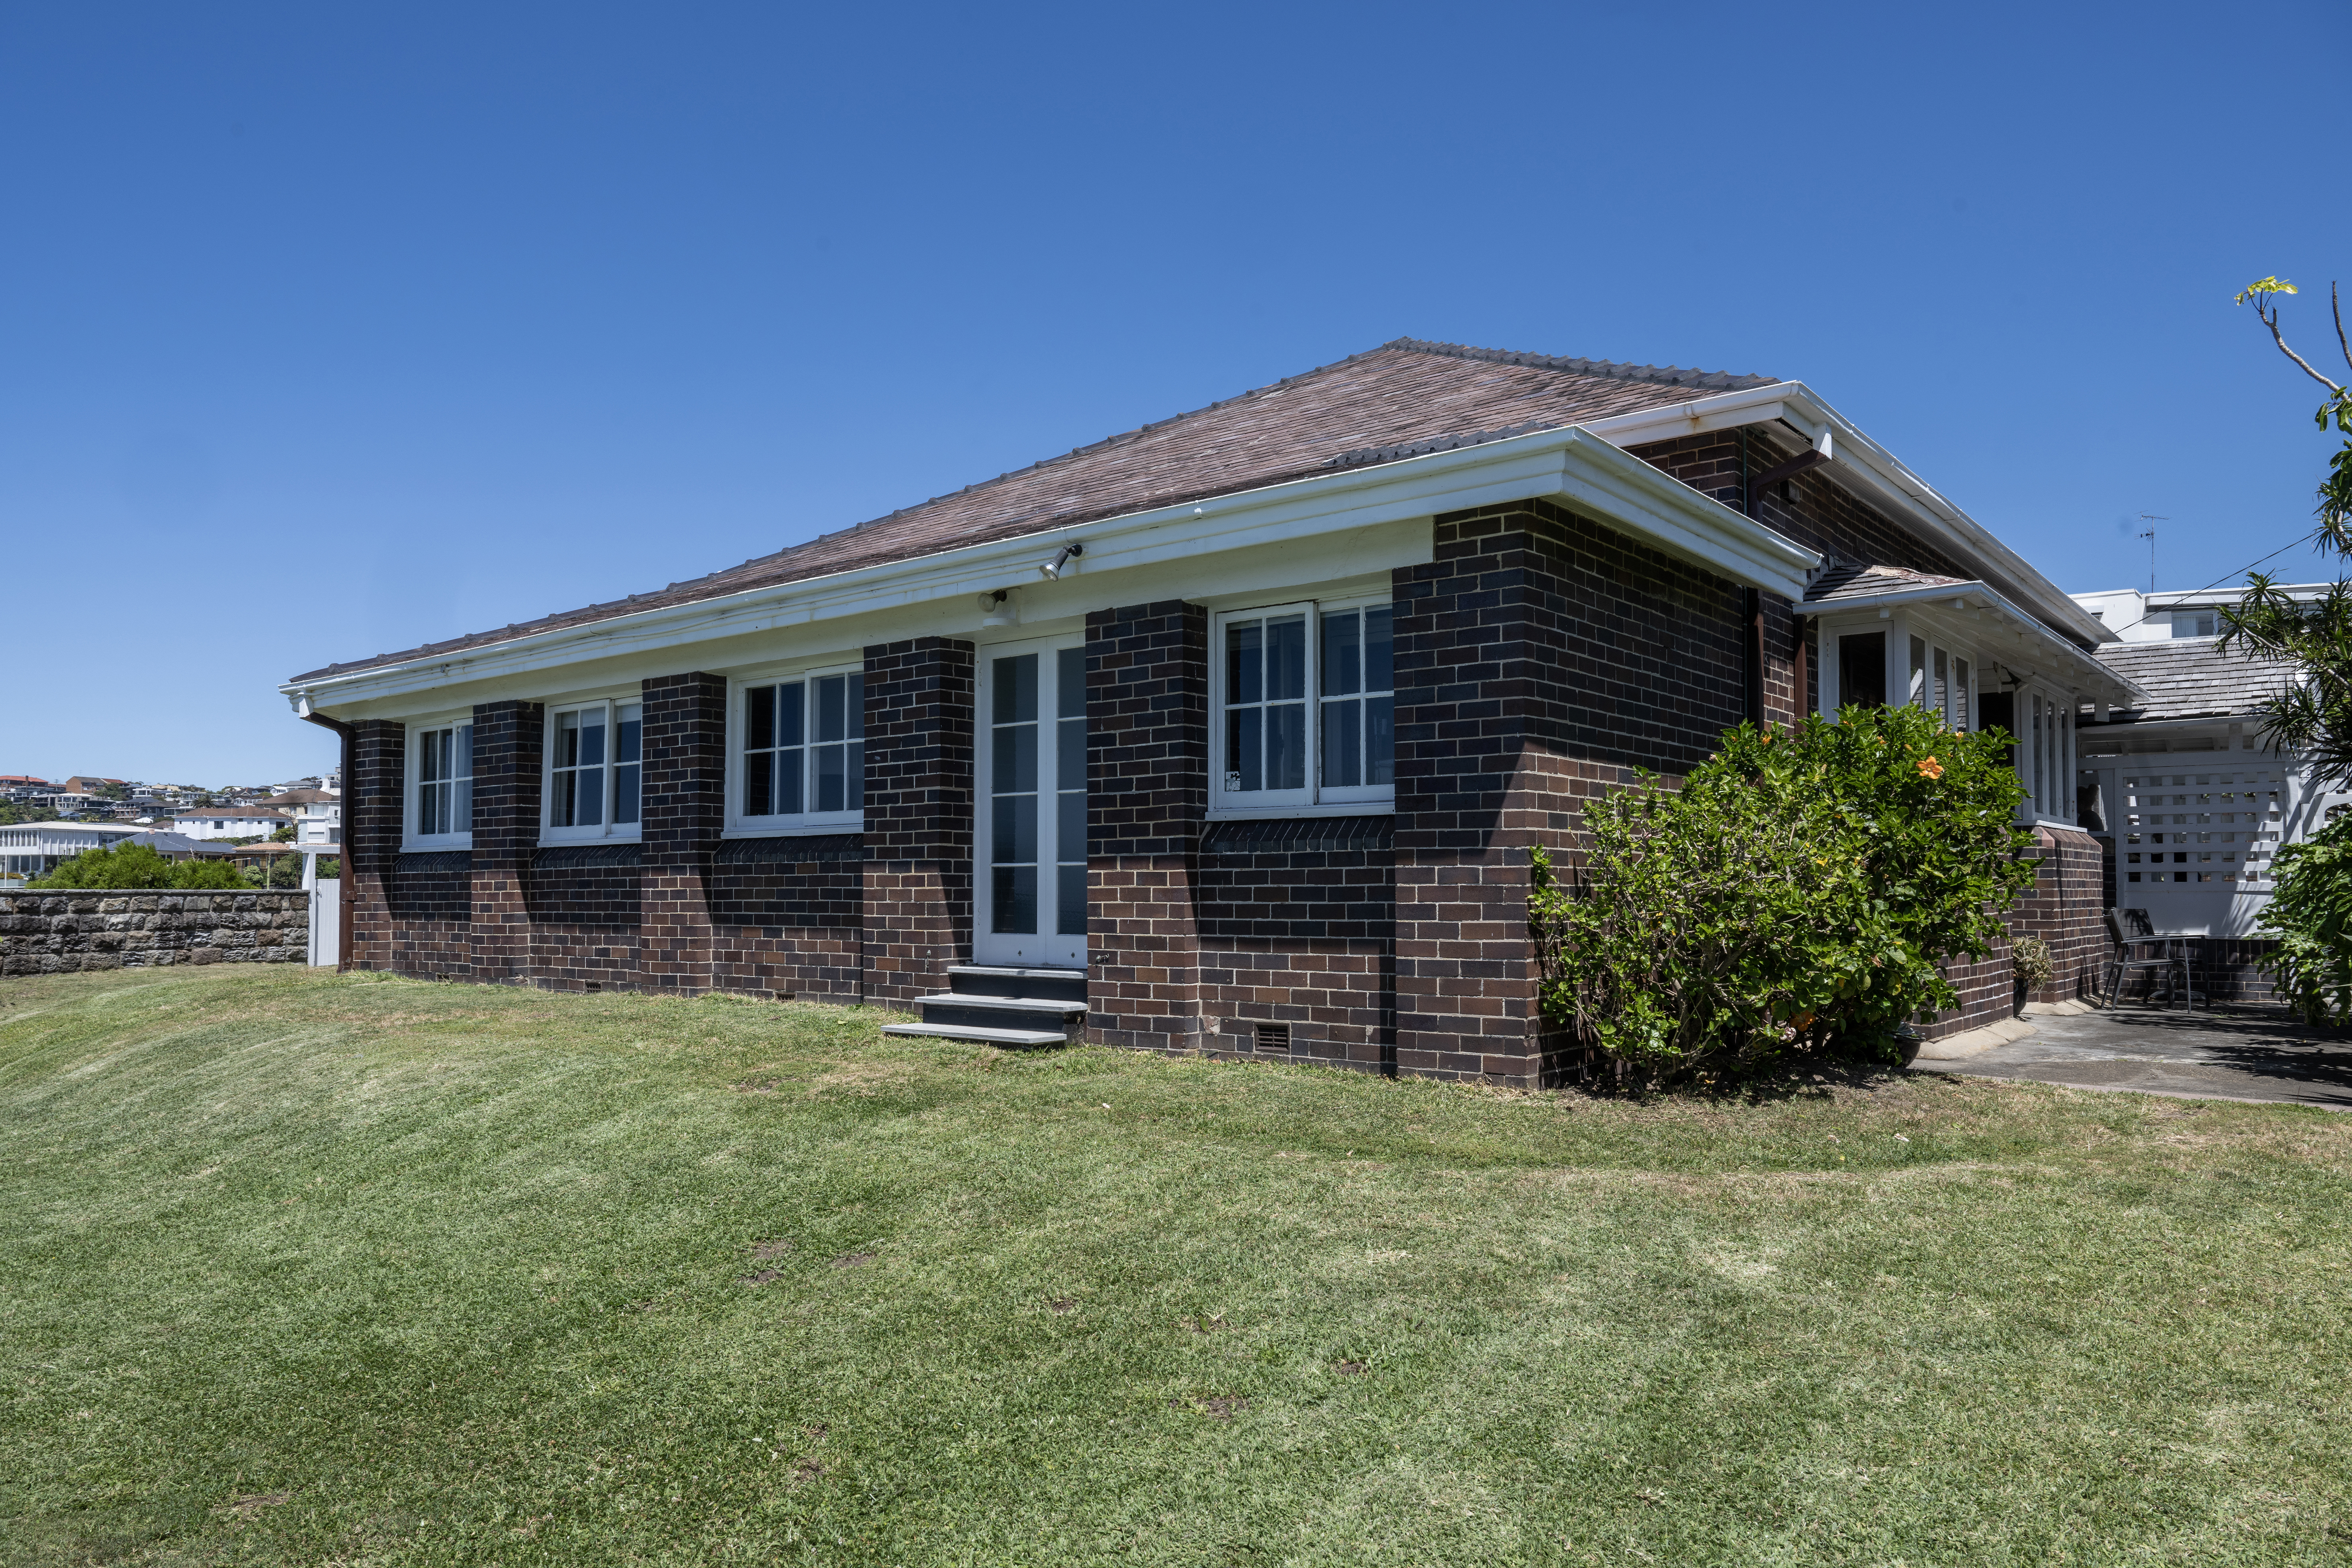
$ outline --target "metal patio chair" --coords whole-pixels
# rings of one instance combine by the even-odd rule
[[[2194,1006],[2200,994],[2194,989],[2188,939],[2158,936],[2147,910],[2108,908],[2105,916],[2115,947],[2109,962],[2104,987],[2110,1006],[2121,1001],[2121,988],[2127,974],[2145,972],[2151,976],[2149,1002],[2153,1005],[2153,976],[2164,975],[2168,1006],[2177,999],[2184,1009]]]

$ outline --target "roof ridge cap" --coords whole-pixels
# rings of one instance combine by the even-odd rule
[[[1741,390],[1780,383],[1781,378],[1769,375],[1707,371],[1675,366],[1639,365],[1625,362],[1608,362],[1401,337],[1381,345],[1379,351],[1401,351],[1552,370],[1597,377],[1667,384],[1686,384],[1709,390]]]

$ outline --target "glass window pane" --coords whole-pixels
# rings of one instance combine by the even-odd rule
[[[862,811],[864,801],[864,746],[862,741],[852,742],[845,749],[847,753],[847,774],[845,810]]]
[[[441,777],[439,753],[446,731],[425,731],[420,735],[418,774],[420,784],[429,784]]]
[[[1258,621],[1229,623],[1226,629],[1227,702],[1232,703],[1252,703],[1261,700],[1262,687],[1261,653],[1264,626]]]
[[[455,731],[457,754],[453,772],[457,777],[471,779],[473,772],[473,748],[474,728],[471,723],[457,725]]]
[[[1038,718],[1038,657],[1033,654],[993,660],[992,721],[997,724],[1031,722]]]
[[[1885,687],[1886,634],[1881,630],[1868,633],[1844,636],[1838,638],[1840,705],[1885,706],[1886,697]]]
[[[1915,706],[1925,706],[1927,701],[1926,673],[1926,644],[1923,638],[1914,637],[1909,639],[1909,682],[1907,702]]]
[[[559,715],[555,766],[564,768],[577,766],[582,760],[580,754],[580,725],[582,715],[577,711],[569,711]]]
[[[1058,816],[1055,856],[1059,861],[1084,861],[1087,857],[1087,815],[1086,795],[1082,793],[1073,792],[1057,795]]]
[[[996,793],[1036,791],[1038,784],[1037,763],[1038,735],[1036,726],[1030,724],[999,726],[993,731],[992,788]]]
[[[1366,784],[1393,785],[1394,740],[1392,696],[1369,698],[1365,704],[1365,730]]]
[[[862,673],[847,676],[846,699],[846,730],[850,739],[862,739],[865,733],[865,700]]]
[[[1015,862],[1034,865],[1038,858],[1037,829],[1039,817],[1035,795],[999,795],[992,802],[992,860],[998,863]]]
[[[1382,605],[1364,610],[1363,654],[1364,663],[1363,689],[1369,692],[1391,690],[1393,687],[1392,660],[1392,606]]]
[[[1087,929],[1087,868],[1083,864],[1058,866],[1057,934],[1085,936]]]
[[[805,682],[794,682],[777,687],[777,708],[775,724],[775,744],[779,746],[800,746],[805,742]]]
[[[743,761],[744,812],[747,816],[766,816],[774,814],[774,770],[777,759],[775,753],[767,751],[747,752]]]
[[[573,826],[601,826],[604,821],[604,768],[600,767],[581,767],[573,776],[577,782]],[[601,725],[597,734],[601,742]]]
[[[745,692],[745,750],[750,751],[766,751],[775,744],[775,708],[776,688],[769,685],[747,689]]]
[[[578,774],[570,771],[560,771],[554,776],[552,795],[550,804],[550,824],[558,827],[574,826]]]
[[[1322,617],[1319,682],[1323,696],[1349,695],[1361,689],[1361,628],[1360,614],[1351,610],[1328,614]]]
[[[1358,786],[1362,783],[1360,721],[1362,703],[1353,700],[1323,702],[1320,765],[1321,783],[1326,786],[1339,787]]]
[[[1037,869],[1034,865],[995,867],[992,876],[992,928],[995,932],[1013,934],[1034,932],[1036,928],[1035,909]]]
[[[642,721],[641,705],[633,703],[620,705],[616,716],[617,728],[615,761],[622,763],[641,762]]]
[[[1060,650],[1057,655],[1056,689],[1056,714],[1058,718],[1084,720],[1087,710],[1087,694],[1086,652],[1083,647]]]
[[[470,833],[473,826],[473,784],[470,778],[457,780],[454,788],[455,801],[451,819],[451,831]]]
[[[1270,706],[1265,709],[1265,786],[1272,790],[1303,789],[1307,783],[1306,707],[1301,703]]]
[[[805,752],[799,748],[785,748],[774,752],[775,815],[796,816],[803,812]]]
[[[636,763],[619,763],[614,766],[614,806],[613,821],[617,825],[638,823],[640,815],[640,782],[641,765]]]
[[[1266,622],[1265,682],[1267,700],[1295,699],[1306,696],[1307,633],[1304,616],[1293,616]]]
[[[1056,787],[1063,790],[1083,790],[1087,784],[1087,733],[1085,719],[1063,719],[1058,721],[1056,739]]]
[[[822,678],[815,681],[817,711],[814,739],[819,742],[836,741],[845,738],[846,708],[845,700],[846,678],[837,676]]]
[[[815,810],[820,813],[840,812],[845,808],[846,772],[845,747],[837,745],[814,747],[815,779]],[[822,728],[822,703],[824,699],[820,694],[820,723]]]
[[[1226,787],[1229,792],[1249,792],[1262,788],[1259,747],[1263,709],[1243,708],[1231,710],[1227,714]]]

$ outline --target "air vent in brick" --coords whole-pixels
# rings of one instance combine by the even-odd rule
[[[1287,1052],[1290,1048],[1290,1026],[1286,1024],[1258,1023],[1255,1029],[1255,1046],[1256,1050],[1263,1052]]]

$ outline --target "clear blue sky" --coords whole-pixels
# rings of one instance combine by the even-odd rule
[[[2128,518],[2158,512],[2162,584],[2199,586],[2304,533],[2327,447],[2308,420],[2317,400],[2229,296],[2264,272],[2322,287],[2289,305],[2294,333],[2322,348],[2325,282],[2352,273],[2339,111],[2352,16],[2341,3],[2220,6],[897,7],[239,5],[7,5],[0,25],[0,596],[6,605],[0,771],[268,782],[331,762],[331,737],[291,718],[272,687],[289,674],[693,576],[1401,336],[1802,378],[2071,591],[2147,581]]]

